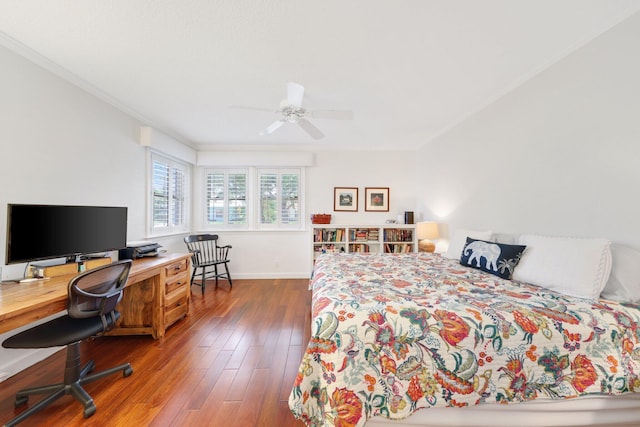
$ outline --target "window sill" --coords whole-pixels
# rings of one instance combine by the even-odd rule
[[[197,233],[209,233],[232,232],[246,233],[273,232],[304,232],[308,230],[307,226],[302,228],[269,228],[271,229],[263,228],[212,228],[208,229],[198,230]]]
[[[175,237],[183,235],[187,235],[192,234],[190,231],[174,231],[176,232],[159,233],[147,234],[144,238],[145,240],[163,238],[168,238]]]
[[[169,238],[181,236],[186,236],[192,234],[221,233],[237,233],[262,233],[285,232],[308,232],[308,227],[304,228],[293,228],[255,229],[224,228],[208,229],[189,231],[172,232],[164,233],[150,234],[144,237],[143,239],[147,240]]]

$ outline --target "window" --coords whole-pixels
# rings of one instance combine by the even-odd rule
[[[285,169],[283,170],[265,169],[258,170],[259,192],[259,219],[258,223],[262,226],[268,225],[275,226],[295,226],[300,225],[300,202],[299,198],[300,186],[300,171]]]
[[[188,165],[165,157],[153,152],[151,159],[151,234],[165,234],[186,231],[189,225],[188,216],[190,169]]]
[[[302,169],[281,169],[277,168],[263,169],[256,168],[236,169],[219,169],[205,169],[204,174],[205,196],[204,227],[209,229],[220,228],[269,229],[299,228],[303,225],[301,220],[302,216],[301,205]]]
[[[248,211],[247,186],[248,174],[246,170],[210,170],[205,173],[206,187],[206,198],[205,202],[206,210],[206,216],[205,223],[208,225],[227,225],[244,226],[248,224]]]

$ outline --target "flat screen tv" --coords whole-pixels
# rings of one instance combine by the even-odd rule
[[[7,221],[7,235],[6,264],[10,264],[65,257],[69,260],[81,255],[98,253],[125,248],[127,228],[127,207],[46,205],[28,204],[8,204]]]

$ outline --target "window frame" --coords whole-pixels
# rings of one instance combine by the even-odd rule
[[[305,175],[306,169],[302,167],[258,167],[254,166],[244,167],[212,167],[198,167],[198,184],[200,188],[197,192],[197,204],[202,206],[197,209],[201,216],[199,220],[199,228],[204,231],[227,230],[250,231],[283,231],[287,230],[302,231],[306,228],[305,213],[305,202],[304,198],[305,188]],[[247,170],[247,224],[229,224],[225,216],[225,223],[209,224],[207,217],[207,178],[210,173],[224,172],[226,175],[232,171]],[[298,177],[298,208],[299,222],[291,224],[282,224],[280,213],[278,213],[278,221],[274,224],[261,224],[260,219],[260,173],[266,171],[278,171],[278,186],[281,186],[281,174],[294,172]],[[225,211],[228,209],[225,199]]]
[[[256,212],[254,218],[256,229],[265,230],[284,230],[289,229],[298,230],[304,227],[303,190],[302,188],[303,178],[302,168],[282,167],[280,168],[276,167],[262,168],[260,167],[256,169],[256,195],[255,202]],[[282,223],[282,205],[283,201],[282,197],[283,175],[292,174],[297,175],[298,179],[298,221],[294,223]],[[261,217],[262,200],[261,197],[261,177],[265,175],[272,175],[276,175],[276,183],[277,187],[276,198],[276,223],[261,223]]]
[[[147,202],[147,235],[150,237],[178,234],[189,232],[191,227],[191,193],[192,171],[191,165],[167,155],[153,150],[149,150],[149,157],[147,176]],[[154,204],[155,200],[154,190],[155,162],[166,164],[169,168],[169,182],[168,221],[169,225],[165,226],[156,226],[154,214],[155,212]],[[171,199],[175,194],[175,190],[172,183],[171,175],[178,170],[183,172],[182,201],[182,222],[177,224],[172,224],[172,215],[175,205]]]
[[[203,189],[200,193],[204,196],[201,200],[202,205],[202,218],[201,222],[204,230],[229,229],[236,230],[249,229],[251,225],[252,209],[252,189],[251,183],[252,177],[250,168],[231,168],[207,167],[203,169],[202,181]],[[246,219],[245,223],[229,223],[228,216],[229,175],[244,172],[246,177]],[[207,194],[208,190],[207,186],[208,176],[213,173],[220,173],[224,175],[225,191],[223,214],[224,221],[221,223],[210,223],[208,220],[208,206],[207,202],[208,198]]]

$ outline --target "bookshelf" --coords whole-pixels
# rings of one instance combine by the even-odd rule
[[[409,228],[389,228],[385,227],[383,230],[384,253],[397,253],[414,252],[416,247],[417,247],[414,241],[415,234],[415,227]]]
[[[417,248],[415,225],[411,224],[406,225],[398,224],[386,224],[378,226],[372,225],[321,225],[313,224],[312,229],[312,240],[313,262],[320,253],[333,252],[353,252],[394,253],[415,252]]]

